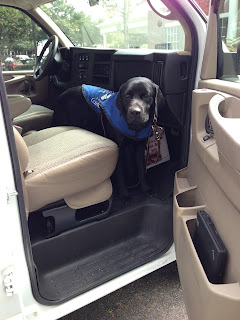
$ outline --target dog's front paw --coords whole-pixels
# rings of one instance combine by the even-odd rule
[[[146,197],[149,199],[156,198],[157,196],[151,188],[146,194]]]
[[[150,186],[145,182],[141,182],[143,183],[140,183],[140,188],[143,193],[149,193],[151,190]]]
[[[128,190],[124,188],[124,189],[119,190],[119,197],[121,201],[122,201],[125,206],[129,206],[132,205],[132,199],[130,195],[129,194]]]
[[[119,197],[122,199],[128,199],[129,198],[129,194],[128,190],[124,187],[123,188],[119,188]]]
[[[153,190],[148,184],[144,184],[141,188],[142,194],[143,192],[145,196],[150,199],[153,198],[157,197],[156,196],[156,195]]]

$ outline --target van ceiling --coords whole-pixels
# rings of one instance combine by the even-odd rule
[[[0,0],[0,4],[12,6],[24,9],[24,10],[28,10],[27,11],[44,4],[47,3],[55,1],[53,0]]]

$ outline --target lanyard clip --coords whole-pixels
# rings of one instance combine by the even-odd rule
[[[160,141],[161,138],[159,133],[158,128],[161,128],[157,126],[157,118],[155,114],[154,115],[152,128],[154,135],[155,133],[155,139],[158,141]]]
[[[161,141],[160,140],[162,137],[164,133],[164,128],[157,125],[157,118],[155,114],[154,115],[152,129],[153,132],[155,136],[155,138],[157,141]],[[159,133],[159,129],[161,130],[161,134]]]

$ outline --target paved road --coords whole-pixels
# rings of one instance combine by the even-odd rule
[[[186,320],[188,319],[185,308],[177,270],[176,263],[174,262],[157,271],[136,281],[97,301],[60,319],[63,320],[137,320]]]

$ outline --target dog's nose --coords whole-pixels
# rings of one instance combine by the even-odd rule
[[[134,107],[136,108],[133,108],[129,110],[132,116],[136,117],[140,115],[141,113],[141,109],[138,107]]]

